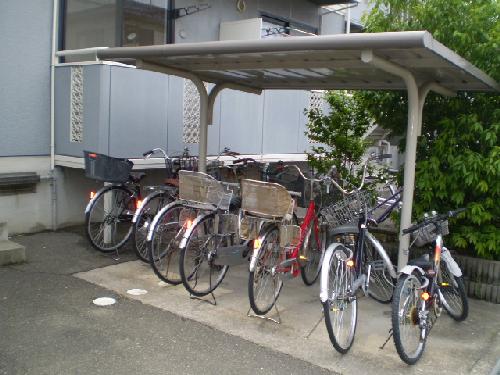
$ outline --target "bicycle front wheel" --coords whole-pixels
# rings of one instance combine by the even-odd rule
[[[443,260],[440,262],[440,270],[438,276],[438,281],[441,293],[444,299],[443,302],[443,306],[449,315],[456,321],[462,321],[466,319],[468,315],[468,301],[462,277],[457,277],[452,274]]]
[[[312,222],[310,224],[301,250],[300,259],[304,258],[306,263],[301,267],[301,276],[305,285],[310,286],[316,281],[320,273],[322,260],[324,254],[326,241],[326,232],[320,224],[322,219],[318,217],[318,227]]]
[[[173,203],[158,213],[159,216],[154,218],[147,247],[148,249],[148,258],[155,274],[163,281],[170,284],[177,285],[181,283],[179,271],[179,251],[178,246],[184,232],[180,218],[184,206],[179,203]]]
[[[264,315],[269,312],[276,302],[282,287],[283,283],[276,271],[276,267],[279,263],[280,259],[280,250],[279,230],[277,226],[273,225],[265,233],[261,238],[261,245],[258,251],[257,257],[254,269],[249,273],[248,288],[248,292],[250,305],[255,314],[260,315]]]
[[[136,201],[136,197],[133,191],[123,186],[110,186],[98,192],[86,214],[86,235],[93,247],[102,252],[106,253],[114,251],[118,249],[124,245],[130,237],[132,230],[132,219],[135,208]]]
[[[363,253],[364,258],[363,263],[364,272],[366,274],[368,270],[368,266],[370,266],[370,277],[369,282],[368,295],[375,300],[381,303],[390,303],[392,299],[395,285],[395,281],[391,276],[387,265],[372,244],[365,239]]]
[[[347,353],[353,344],[357,322],[357,299],[354,291],[352,290],[355,277],[355,272],[354,267],[348,265],[347,251],[342,246],[336,250],[331,256],[329,260],[325,258],[326,267],[323,271],[327,276],[326,284],[327,288],[327,298],[323,303],[323,308],[326,326],[331,343],[337,351],[343,354]]]
[[[139,211],[136,215],[136,218],[132,235],[132,241],[134,245],[134,251],[139,259],[145,262],[149,262],[149,257],[147,243],[147,236],[153,219],[162,208],[173,200],[173,199],[169,193],[161,191],[157,191],[152,193],[145,198],[142,205],[139,209]]]
[[[424,315],[426,307],[425,302],[421,298],[421,283],[418,277],[414,274],[410,275],[403,274],[399,279],[396,287],[392,304],[392,323],[394,342],[398,353],[401,359],[406,363],[410,365],[414,364],[419,360],[423,353],[427,336],[427,331],[426,322],[420,321]]]
[[[217,248],[230,245],[228,237],[217,234],[215,224],[215,214],[209,214],[200,219],[198,217],[193,227],[189,229],[190,232],[185,244],[180,250],[179,266],[181,279],[184,286],[189,293],[195,296],[200,297],[207,295],[217,288],[222,281],[229,267],[227,266],[213,264],[216,257]]]

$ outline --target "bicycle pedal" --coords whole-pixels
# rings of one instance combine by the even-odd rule
[[[295,258],[290,258],[292,259],[287,259],[280,263],[278,267],[279,268],[285,268],[290,267],[298,260]]]

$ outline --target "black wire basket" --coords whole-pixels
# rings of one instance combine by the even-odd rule
[[[103,182],[118,183],[122,183],[127,182],[134,163],[128,159],[111,157],[106,155],[88,151],[84,151],[85,173],[86,177]]]

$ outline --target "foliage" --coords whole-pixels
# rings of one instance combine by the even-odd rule
[[[419,140],[417,153],[416,186],[413,217],[420,217],[423,212],[433,210],[442,212],[464,205],[469,209],[452,223],[450,238],[453,246],[487,258],[500,259],[500,145],[500,99],[498,95],[466,92],[450,99],[430,93],[427,98],[423,114],[422,135]],[[498,81],[500,77],[500,55],[499,51],[500,29],[500,5],[498,0],[478,0],[474,1],[454,0],[371,0],[375,7],[364,20],[368,32],[412,30],[428,30],[438,40],[464,57]],[[406,130],[407,106],[406,94],[401,92],[358,92],[354,97],[360,106],[370,113],[378,124],[392,131],[393,135],[404,135]]]
[[[369,114],[353,97],[351,93],[343,91],[331,91],[326,94],[326,99],[330,107],[330,114],[324,114],[316,108],[307,112],[309,122],[306,134],[310,140],[317,143],[312,148],[312,152],[308,153],[308,159],[311,166],[319,172],[326,174],[334,167],[337,179],[347,185],[355,186],[359,185],[362,171],[358,170],[357,173],[352,173],[355,166],[359,164],[368,146],[367,142],[362,138],[370,125]]]

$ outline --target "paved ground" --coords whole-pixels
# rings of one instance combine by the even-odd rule
[[[459,325],[444,315],[433,330],[424,356],[417,366],[408,367],[399,360],[391,340],[383,351],[377,348],[386,340],[389,327],[389,307],[364,298],[360,304],[360,313],[356,340],[350,354],[341,356],[331,348],[323,321],[310,333],[321,316],[317,285],[307,288],[298,280],[290,280],[285,286],[279,301],[282,324],[247,317],[248,299],[246,292],[247,272],[245,266],[232,269],[216,293],[217,306],[189,298],[182,286],[171,287],[160,283],[145,264],[133,260],[131,253],[121,253],[119,261],[88,248],[84,239],[78,232],[58,232],[19,237],[13,239],[27,247],[28,264],[0,268],[0,374],[138,374],[192,373],[219,374],[249,373],[280,374],[319,374],[323,373],[366,374],[391,373],[489,374],[500,356],[500,306],[471,300],[470,318]],[[92,304],[92,299],[103,296],[117,297],[117,304],[107,307],[98,307]],[[146,289],[148,293],[141,296],[129,296],[126,291],[133,288]]]

